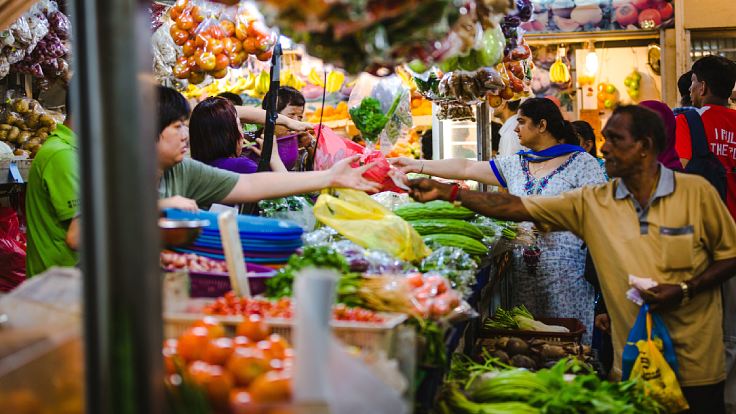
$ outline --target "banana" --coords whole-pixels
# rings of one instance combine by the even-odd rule
[[[333,71],[328,74],[327,79],[327,83],[325,88],[327,93],[333,93],[339,91],[343,84],[345,80],[345,75],[341,72]]]
[[[559,57],[550,67],[550,80],[555,83],[567,83],[570,79],[570,75],[569,70]]]
[[[270,84],[270,75],[267,71],[262,71],[257,77],[255,83],[255,93],[259,95],[264,95],[268,92]]]
[[[323,87],[325,86],[323,78],[323,76],[316,72],[317,71],[313,68],[310,72],[308,78],[309,82],[317,86]]]

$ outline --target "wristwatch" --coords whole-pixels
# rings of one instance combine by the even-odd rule
[[[680,304],[683,305],[688,303],[691,299],[691,294],[687,282],[680,282],[679,285],[681,287],[682,293],[682,299]]]

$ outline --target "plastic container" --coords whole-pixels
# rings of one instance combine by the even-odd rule
[[[553,343],[574,342],[580,344],[583,335],[586,330],[585,326],[578,319],[572,318],[536,318],[543,323],[549,325],[563,326],[570,331],[566,333],[554,332],[546,332],[522,330],[493,329],[482,327],[478,338],[515,337],[525,340],[538,339]]]
[[[215,298],[223,295],[232,289],[228,274],[222,273],[198,272],[189,272],[190,284],[190,296],[193,298]],[[247,266],[248,271],[247,276],[251,295],[256,295],[264,293],[266,289],[265,281],[276,274],[275,270],[258,264],[248,263]]]

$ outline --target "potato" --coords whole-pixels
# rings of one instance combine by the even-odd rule
[[[507,345],[505,349],[508,354],[512,356],[520,354],[525,354],[529,351],[529,347],[525,341],[519,338],[513,337],[509,339],[509,340]]]
[[[16,99],[13,103],[12,107],[14,111],[20,114],[25,114],[29,112],[29,103],[27,100],[23,99]]]
[[[33,137],[27,141],[27,145],[32,148],[33,147],[37,145],[41,145],[42,143],[42,142],[39,138],[35,137]]]
[[[20,134],[20,130],[18,127],[14,126],[14,128],[13,126],[8,134],[8,140],[12,142],[17,142],[17,140]]]
[[[42,142],[46,140],[49,134],[46,132],[37,131],[37,135],[38,137]]]
[[[19,144],[23,144],[29,141],[31,137],[31,132],[27,131],[21,131],[17,139],[17,141]]]
[[[0,140],[5,141],[7,140],[8,136],[8,130],[0,130]]]
[[[53,118],[48,115],[45,114],[40,116],[40,124],[45,127],[47,127],[51,130],[54,126],[55,128],[56,123]]]
[[[38,128],[40,119],[40,115],[37,113],[33,113],[29,115],[27,119],[26,124],[30,129],[34,130]]]
[[[12,125],[5,123],[1,124],[0,125],[0,131],[9,131],[12,127]]]

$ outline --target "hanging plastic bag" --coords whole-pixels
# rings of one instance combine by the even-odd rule
[[[329,169],[337,162],[343,159],[358,154],[362,154],[361,158],[353,167],[375,162],[377,164],[365,172],[364,177],[369,180],[382,184],[381,191],[404,192],[394,182],[388,174],[391,169],[391,167],[383,153],[376,150],[369,150],[361,145],[346,139],[340,136],[326,126],[319,126],[314,129],[318,139],[317,147],[315,152],[314,167],[315,172]]]
[[[7,292],[13,289],[25,280],[26,276],[26,269],[25,265],[26,257],[26,240],[24,235],[20,230],[18,215],[12,208],[0,208],[0,291]]]
[[[259,201],[258,205],[261,211],[261,216],[281,219],[293,221],[303,228],[307,232],[313,232],[316,222],[312,209],[312,205],[303,197],[299,196],[290,196],[283,198]]]
[[[411,225],[379,204],[363,192],[346,189],[337,189],[331,194],[325,191],[319,197],[314,207],[314,213],[317,220],[331,227],[350,240],[366,248],[386,251],[394,256],[406,261],[418,261],[431,253],[422,240],[421,236],[415,231]]]
[[[667,411],[675,413],[689,409],[689,407],[677,380],[678,368],[674,347],[666,327],[660,316],[649,311],[649,305],[643,305],[634,325],[630,332],[624,349],[622,358],[623,372],[622,379],[640,378],[647,383],[647,392],[658,401],[667,407]]]

